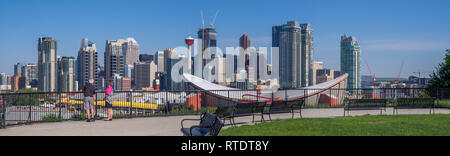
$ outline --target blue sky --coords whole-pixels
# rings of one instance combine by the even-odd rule
[[[221,10],[215,24],[218,34],[218,41],[219,47],[238,46],[238,39],[246,31],[250,37],[254,46],[271,46],[271,26],[285,24],[288,20],[296,20],[302,23],[311,23],[314,30],[315,49],[314,54],[315,60],[324,61],[325,67],[339,70],[340,49],[339,44],[340,36],[344,34],[355,36],[360,42],[363,57],[367,59],[377,77],[396,77],[400,69],[401,61],[405,61],[402,77],[407,77],[415,71],[431,71],[443,60],[445,49],[450,48],[450,1],[446,0],[257,0],[229,0],[225,1],[211,0],[198,0],[192,1],[178,0],[129,0],[125,1],[113,0],[0,0],[0,72],[12,74],[14,63],[19,62],[26,63],[37,62],[37,39],[41,36],[50,36],[58,41],[58,56],[76,56],[82,38],[87,38],[96,43],[100,56],[99,62],[103,62],[103,56],[105,41],[120,38],[134,37],[140,43],[140,52],[152,54],[157,50],[184,45],[183,39],[189,34],[195,34],[201,26],[200,10],[203,10],[207,25],[211,21],[216,11]],[[362,68],[363,74],[368,75],[367,67],[363,64]]]

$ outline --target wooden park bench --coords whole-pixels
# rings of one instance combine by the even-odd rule
[[[345,103],[344,112],[344,116],[346,115],[346,111],[348,115],[350,115],[350,111],[355,110],[380,110],[380,113],[381,115],[384,110],[386,112],[387,103],[387,99],[350,99]]]
[[[426,108],[427,110],[429,107],[430,111],[430,115],[433,111],[434,114],[435,102],[435,98],[399,98],[395,100],[394,111],[393,115],[398,114],[398,109],[422,109]]]
[[[236,125],[236,123],[234,119],[236,117],[248,116],[252,116],[253,118],[252,122],[254,123],[255,121],[255,114],[258,114],[258,112],[261,116],[261,122],[265,121],[264,120],[263,112],[266,105],[266,102],[251,102],[249,103],[238,103],[233,110],[232,117],[233,125]]]
[[[269,120],[272,120],[271,115],[272,114],[286,113],[290,113],[292,114],[292,118],[294,118],[295,112],[295,110],[298,110],[301,118],[302,116],[301,112],[305,102],[304,99],[297,99],[299,100],[287,101],[273,101],[269,106],[269,110],[264,113],[269,115]]]

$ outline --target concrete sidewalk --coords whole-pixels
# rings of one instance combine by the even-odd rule
[[[161,117],[143,118],[121,119],[111,121],[111,122],[99,120],[95,122],[88,123],[84,121],[74,121],[45,123],[39,123],[28,125],[23,125],[7,127],[6,129],[0,129],[0,136],[179,136],[183,134],[180,131],[182,119],[198,119],[200,116],[190,116],[177,116]],[[335,108],[331,109],[305,109],[301,111],[304,118],[320,118],[341,117],[345,114],[342,108]],[[406,109],[404,110],[399,110],[399,114],[428,114],[430,109]],[[375,110],[371,111],[351,111],[349,115],[356,116],[369,114],[374,115],[379,115],[380,111]],[[237,123],[253,124],[252,122],[252,117],[241,117],[236,119]],[[272,119],[290,119],[292,114],[278,114],[272,115]],[[450,109],[435,109],[435,114],[450,114]],[[382,114],[389,115],[393,115],[393,109],[391,108]],[[265,120],[269,120],[269,115],[264,115]],[[295,118],[299,118],[299,113],[295,113]],[[260,120],[260,116],[256,116],[254,120]],[[186,125],[191,125],[196,124],[195,122],[191,122]],[[225,124],[229,124],[228,120]]]

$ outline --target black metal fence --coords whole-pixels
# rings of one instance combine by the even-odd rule
[[[272,91],[248,90],[244,91],[240,90],[228,90],[206,91],[197,90],[183,91],[144,91],[122,92],[114,92],[112,96],[114,100],[113,107],[113,118],[145,117],[179,115],[192,115],[201,114],[205,112],[215,112],[216,108],[221,105],[251,102],[266,102],[269,104],[274,101],[287,101],[297,99],[304,99],[304,108],[341,108],[352,99],[388,99],[388,107],[392,106],[394,99],[403,98],[432,97],[436,99],[435,107],[442,108],[450,108],[450,88],[442,88],[429,90],[418,88],[384,88],[344,89],[333,88],[329,89],[310,89],[303,89]],[[83,104],[83,93],[73,92],[41,93],[37,92],[35,93],[12,93],[0,94],[0,117],[1,123],[0,127],[5,127],[10,125],[27,124],[38,122],[45,122],[71,120],[85,120],[86,116]],[[95,115],[99,119],[108,117],[104,99],[105,95],[103,91],[96,94]]]

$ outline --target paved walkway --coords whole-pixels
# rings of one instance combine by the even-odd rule
[[[191,118],[195,119],[200,117],[198,116],[173,116],[169,117],[138,118],[126,119],[121,119],[110,122],[98,120],[93,123],[89,123],[82,121],[72,121],[48,123],[40,123],[28,125],[23,125],[7,127],[6,129],[0,129],[0,136],[81,136],[159,136],[178,136],[182,135],[180,131],[181,126],[180,124],[183,119]],[[344,115],[342,108],[336,108],[332,109],[304,109],[302,112],[303,117],[306,118],[339,117]],[[408,109],[406,110],[399,110],[399,114],[428,114],[430,109]],[[373,110],[367,111],[351,111],[349,115],[358,116],[367,114],[378,115],[381,111]],[[272,119],[289,119],[292,114],[278,114],[272,116]],[[242,117],[236,119],[236,122],[247,122],[247,124],[251,124],[252,117]],[[435,109],[435,114],[450,114],[450,109]],[[392,107],[382,114],[392,115],[393,112]],[[300,114],[296,113],[295,117],[298,118]],[[265,119],[268,120],[268,115],[264,115]],[[256,120],[260,119],[257,115]]]

